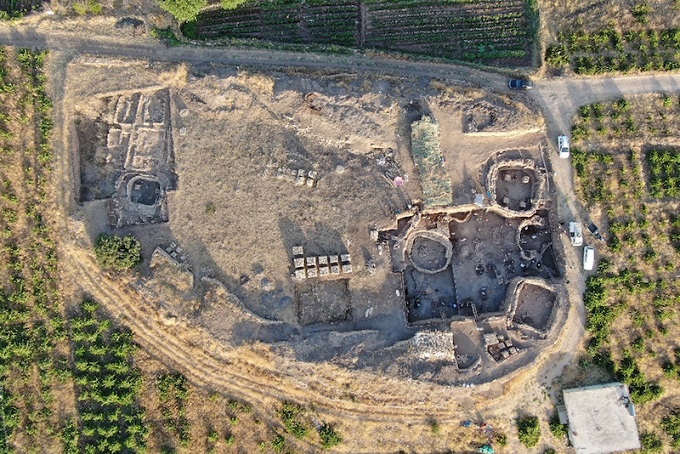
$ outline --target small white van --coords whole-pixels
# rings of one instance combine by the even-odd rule
[[[592,270],[594,266],[595,256],[595,249],[591,246],[587,246],[584,248],[583,259],[583,264],[584,270],[588,271]]]

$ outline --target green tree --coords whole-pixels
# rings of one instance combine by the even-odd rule
[[[230,9],[234,9],[243,4],[247,1],[245,0],[220,0],[220,3],[223,9],[229,10]]]
[[[141,251],[141,246],[138,240],[134,237],[130,235],[124,236],[100,234],[95,241],[95,252],[99,265],[105,269],[112,269],[121,271],[129,269],[142,262]]]
[[[207,5],[207,0],[158,0],[160,7],[171,14],[180,22],[186,22],[195,20],[200,10],[204,9]]]

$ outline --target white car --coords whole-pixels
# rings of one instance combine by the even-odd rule
[[[560,135],[557,140],[558,146],[558,154],[560,158],[568,158],[570,155],[570,149],[569,138],[565,135]]]
[[[595,249],[591,246],[586,246],[584,249],[583,260],[583,264],[584,270],[588,271],[592,270],[594,266],[595,256]]]
[[[582,227],[581,223],[573,221],[569,223],[569,232],[571,244],[574,246],[580,246],[583,244]]]

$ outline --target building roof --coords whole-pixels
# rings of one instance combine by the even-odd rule
[[[617,382],[565,390],[563,392],[569,427],[569,437],[577,454],[604,454],[641,448],[635,418],[635,411],[626,385]]]

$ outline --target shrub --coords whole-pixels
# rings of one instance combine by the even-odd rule
[[[569,64],[569,58],[567,54],[567,50],[565,46],[561,44],[552,44],[546,49],[545,58],[546,61],[553,66],[559,68],[565,66]]]
[[[663,444],[657,434],[653,432],[645,432],[640,435],[640,442],[644,452],[650,453],[661,452],[663,448]]]
[[[141,251],[141,246],[139,242],[135,237],[130,235],[124,236],[101,234],[96,239],[94,247],[97,261],[102,268],[122,271],[130,269],[142,262]]]
[[[668,415],[662,419],[661,425],[663,429],[666,433],[671,439],[671,443],[672,447],[676,448],[680,448],[680,409],[676,408]]]
[[[207,0],[158,0],[159,6],[164,10],[171,14],[180,22],[185,22],[194,20],[197,16],[200,10],[201,10],[207,6]]]
[[[648,17],[651,12],[651,7],[645,2],[641,2],[631,7],[631,12],[637,21],[644,24],[648,22]]]
[[[292,403],[286,402],[278,412],[286,429],[290,432],[297,438],[302,439],[307,435],[308,429],[300,420],[304,412],[304,408],[302,406]]]
[[[337,445],[343,441],[341,437],[330,424],[324,423],[318,430],[319,435],[322,441],[322,445],[324,449],[328,449],[333,447]]]
[[[560,422],[559,416],[556,412],[551,418],[549,423],[549,427],[551,432],[555,438],[562,439],[566,437],[567,433],[567,425]]]
[[[518,434],[520,442],[529,448],[536,446],[540,439],[540,429],[538,417],[525,417],[523,418],[518,418],[516,422],[518,430]]]

